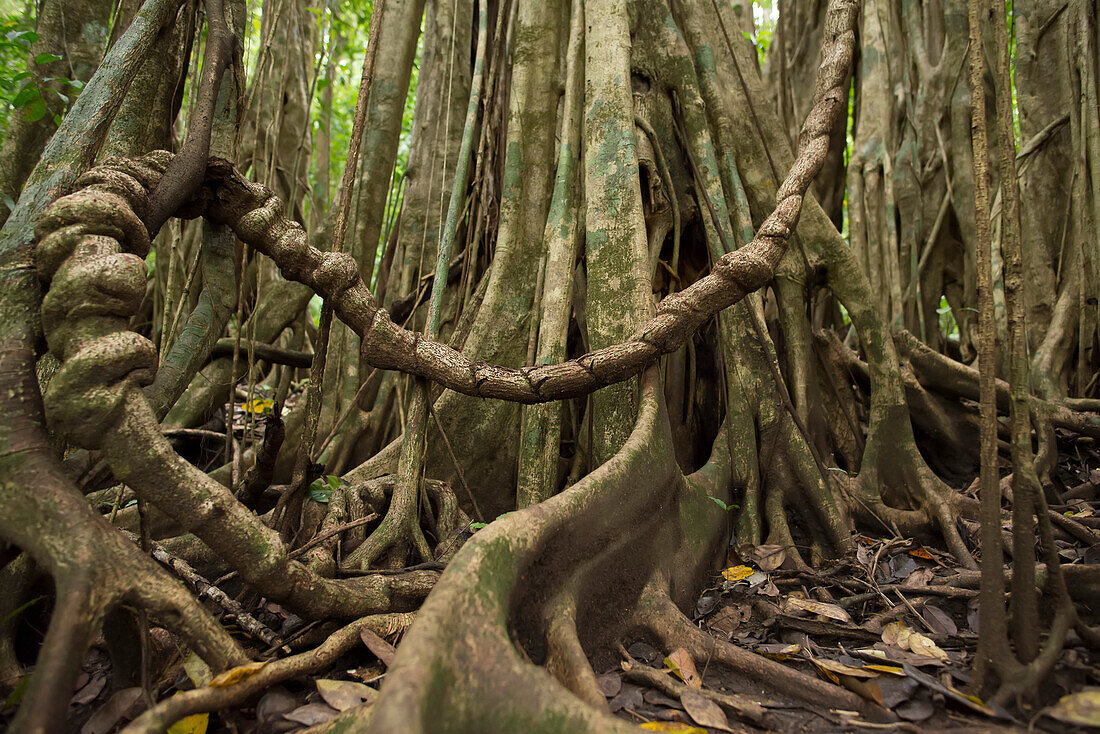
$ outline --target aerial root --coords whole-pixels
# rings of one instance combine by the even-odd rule
[[[259,671],[235,684],[224,687],[205,687],[180,693],[164,700],[148,710],[123,730],[123,734],[159,734],[180,719],[197,713],[217,711],[240,705],[271,687],[297,676],[317,673],[331,665],[358,643],[362,629],[370,629],[381,637],[406,630],[412,621],[413,613],[392,613],[365,617],[341,628],[315,649],[264,665]]]

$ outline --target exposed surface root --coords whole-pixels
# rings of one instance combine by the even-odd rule
[[[703,632],[684,616],[665,594],[649,589],[639,609],[639,625],[644,626],[669,650],[684,646],[694,659],[720,662],[780,695],[802,701],[806,704],[859,712],[872,721],[892,721],[894,717],[887,711],[849,691],[792,669]]]
[[[389,614],[366,617],[344,627],[329,637],[322,645],[308,652],[265,664],[259,671],[238,683],[224,687],[205,687],[181,693],[166,699],[143,714],[123,730],[124,734],[159,734],[181,718],[197,713],[214,711],[240,705],[273,686],[297,676],[323,670],[359,642],[362,629],[370,629],[381,637],[406,630],[412,620],[412,614]]]

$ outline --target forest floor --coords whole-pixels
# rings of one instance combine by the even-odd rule
[[[900,722],[876,725],[859,719],[854,712],[819,710],[778,698],[706,660],[692,659],[685,650],[658,650],[644,640],[632,640],[593,665],[611,712],[648,730],[677,732],[834,731],[1085,731],[1084,724],[1100,725],[1100,659],[1072,631],[1059,664],[1035,696],[1008,709],[988,705],[968,694],[978,637],[977,574],[964,571],[933,542],[901,537],[884,527],[884,532],[858,535],[855,553],[810,571],[794,569],[782,546],[731,547],[725,565],[701,594],[691,615],[702,629],[752,651],[847,688],[894,711]],[[360,644],[319,674],[299,677],[267,691],[243,708],[193,717],[172,728],[172,734],[201,734],[205,731],[257,734],[304,731],[373,701],[400,639],[385,640],[366,630]],[[81,734],[107,734],[139,714],[149,703],[210,682],[210,672],[198,658],[176,648],[174,639],[161,629],[150,634],[145,693],[139,681],[119,682],[102,639],[89,653],[71,701],[71,718]],[[307,624],[279,607],[226,584],[255,619],[276,634],[280,645],[267,645],[250,638],[223,615],[223,620],[259,660],[271,660],[312,649],[339,627],[336,623]],[[1090,526],[1100,523],[1100,455],[1090,442],[1076,443],[1064,442],[1058,477],[1074,498],[1056,509]],[[1059,539],[1059,552],[1065,564],[1091,564],[1100,560],[1100,547]],[[959,518],[959,528],[970,549],[977,549],[978,526]]]

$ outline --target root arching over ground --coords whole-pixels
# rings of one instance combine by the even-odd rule
[[[821,16],[818,78],[794,146],[770,106],[742,7],[720,2],[462,2],[430,12],[407,190],[381,241],[379,211],[353,222],[371,241],[342,242],[355,195],[377,208],[387,194],[370,169],[394,167],[402,85],[408,88],[423,0],[375,0],[355,130],[374,124],[349,155],[339,205],[324,215],[323,196],[310,200],[310,229],[300,223],[303,193],[279,174],[302,166],[253,140],[251,171],[210,141],[230,93],[219,89],[245,4],[207,0],[211,36],[197,117],[180,152],[96,159],[128,82],[173,18],[171,3],[150,0],[133,17],[55,135],[0,233],[0,528],[11,618],[40,575],[52,577],[55,603],[13,725],[17,731],[58,731],[85,653],[103,629],[112,653],[136,652],[148,677],[151,625],[232,679],[154,701],[125,731],[159,731],[185,715],[246,706],[267,689],[332,667],[361,640],[389,666],[376,701],[332,720],[330,731],[636,731],[610,711],[598,677],[634,641],[718,664],[774,698],[883,723],[895,717],[879,702],[704,633],[686,612],[733,548],[779,547],[790,571],[812,577],[825,561],[852,556],[857,526],[942,545],[967,572],[977,568],[972,524],[998,513],[947,483],[972,473],[973,452],[936,453],[945,442],[976,441],[978,399],[1034,420],[1044,488],[1055,473],[1059,435],[1100,440],[1095,399],[1067,399],[1047,380],[1038,398],[927,345],[900,327],[930,316],[936,294],[903,295],[896,252],[867,252],[878,229],[892,248],[891,224],[854,218],[852,246],[808,189],[821,170],[843,171],[829,147],[848,108],[861,2],[831,0]],[[187,272],[163,287],[180,298],[173,318],[160,303],[164,334],[142,324],[152,292],[147,255],[188,241]],[[889,152],[870,144],[850,164],[862,214],[892,206]],[[1065,537],[1094,546],[1098,529],[1029,495],[1047,546]],[[24,679],[14,620],[0,624],[0,681]],[[276,399],[261,442],[254,431],[258,388]],[[1068,597],[1052,547],[1043,549],[1064,611]],[[312,293],[324,299],[318,325],[300,316]],[[274,98],[262,88],[251,124],[258,130]],[[765,726],[765,715],[728,697],[724,705]],[[264,34],[303,32],[273,13]],[[187,223],[187,238],[163,224],[170,214]],[[244,433],[234,426],[236,401],[246,401]],[[392,662],[382,636],[404,635]],[[236,299],[235,338],[220,342]],[[954,183],[930,176],[946,204]],[[226,399],[225,427],[206,422]],[[867,66],[860,81],[869,89],[883,82]],[[292,379],[312,359],[311,385]],[[952,221],[950,235],[967,236],[968,222]],[[177,448],[193,438],[200,448],[185,458]],[[217,614],[253,639],[231,635]],[[1024,573],[1013,591],[1036,584]]]

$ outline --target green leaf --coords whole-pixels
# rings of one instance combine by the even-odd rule
[[[35,63],[40,65],[54,62],[62,60],[62,56],[51,53],[46,52],[38,54],[35,58]]]
[[[46,598],[45,596],[38,596],[18,607],[7,614],[4,618],[2,622],[4,624],[19,616],[22,612]]]
[[[28,46],[40,39],[37,33],[27,30],[29,31],[11,31],[5,34],[6,39],[20,44],[21,45]]]
[[[3,203],[8,209],[10,211],[14,210],[15,206],[15,201],[9,195],[0,193],[0,199]]]
[[[41,99],[40,93],[37,87],[31,84],[24,87],[12,100],[12,107],[17,108],[25,106],[37,99]]]
[[[488,523],[480,522],[474,522],[469,524],[469,528],[472,530],[478,530],[487,526]]]
[[[47,113],[45,102],[40,96],[39,98],[31,102],[27,107],[27,116],[26,118],[28,122],[36,122],[42,119]]]
[[[729,506],[719,498],[710,496],[712,497],[707,497],[720,507],[724,511],[729,509]]]
[[[338,476],[333,475],[329,475],[325,477],[325,481],[328,486],[334,489],[339,487],[345,484],[344,480],[343,480]]]
[[[320,478],[312,482],[309,489],[310,498],[314,501],[323,504],[327,504],[330,502],[333,488],[327,486]]]

